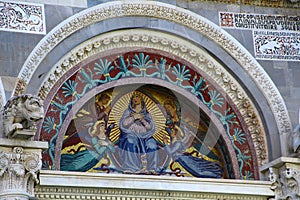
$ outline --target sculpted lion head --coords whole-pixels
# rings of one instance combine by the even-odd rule
[[[3,117],[4,121],[3,119],[4,134],[9,137],[17,137],[22,138],[31,137],[35,133],[36,129],[36,122],[42,119],[44,116],[43,102],[40,98],[29,94],[25,94],[13,98],[8,101],[4,108]],[[27,133],[30,132],[30,134]]]
[[[34,96],[28,96],[24,102],[23,105],[23,114],[26,119],[32,121],[37,121],[42,119],[44,115],[43,105],[41,100],[38,98]]]

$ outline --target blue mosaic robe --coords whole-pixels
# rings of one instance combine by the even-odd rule
[[[122,160],[121,169],[126,173],[142,173],[153,172],[157,171],[158,166],[158,145],[157,141],[153,137],[155,131],[155,127],[152,119],[150,113],[146,109],[145,105],[142,101],[142,109],[140,114],[144,115],[143,121],[141,120],[134,120],[131,114],[136,113],[132,106],[132,101],[120,119],[120,125],[119,125],[121,133],[119,138],[118,149],[119,156]],[[149,128],[144,128],[147,126]]]

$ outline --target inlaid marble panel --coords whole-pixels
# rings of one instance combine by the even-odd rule
[[[27,33],[42,34],[46,34],[45,18],[44,9],[44,4],[23,3],[19,2],[0,1],[0,30],[5,31],[22,32]]]

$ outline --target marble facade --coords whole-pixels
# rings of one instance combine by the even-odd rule
[[[238,13],[252,13],[263,16],[274,15],[299,17],[299,1],[238,1],[179,1],[175,3],[170,1],[98,1],[58,2],[36,0],[28,3],[19,1],[0,1],[0,12],[4,19],[3,27],[14,21],[5,15],[12,9],[11,16],[15,15],[20,18],[16,27],[2,31],[0,35],[3,50],[0,54],[0,93],[1,120],[0,143],[0,200],[55,199],[147,200],[184,199],[299,199],[299,174],[298,129],[293,131],[294,127],[298,127],[299,87],[297,75],[299,63],[298,40],[285,42],[293,46],[295,58],[282,60],[271,58],[260,60],[255,51],[254,30],[225,28],[220,26],[219,12]],[[168,168],[170,176],[165,174],[142,174],[110,173],[111,168],[97,173],[89,171],[60,171],[61,155],[87,149],[84,138],[80,136],[81,142],[65,146],[66,133],[72,120],[82,114],[85,103],[102,93],[120,87],[141,87],[152,89],[144,89],[161,110],[161,121],[165,122],[161,92],[181,94],[177,98],[183,97],[192,105],[196,105],[205,120],[199,122],[201,131],[209,133],[217,133],[219,139],[217,145],[210,149],[218,156],[199,155],[198,159],[217,160],[225,170],[222,179],[179,177],[186,172],[178,165]],[[257,50],[265,44],[260,41],[270,40],[267,35],[260,35]],[[110,166],[110,161],[105,155],[101,166]],[[114,93],[112,105],[119,99],[122,93]],[[109,140],[116,146],[118,139],[114,134]],[[190,126],[194,122],[186,115],[182,116]],[[158,135],[158,144],[164,147],[163,136]],[[38,98],[27,107],[27,99]],[[33,16],[37,16],[38,21],[30,20]],[[281,48],[274,45],[274,51]],[[266,48],[265,55],[270,52]],[[31,39],[29,44],[26,39]]]

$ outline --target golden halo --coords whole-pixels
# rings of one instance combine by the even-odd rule
[[[166,119],[162,111],[159,107],[153,100],[143,93],[138,91],[134,91],[126,94],[119,98],[113,106],[109,116],[109,124],[115,124],[114,128],[111,131],[109,139],[114,143],[118,141],[120,133],[119,124],[121,118],[123,114],[128,107],[131,98],[134,93],[138,93],[143,99],[145,103],[146,107],[152,118],[155,128],[155,133],[153,137],[159,142],[163,144],[163,138],[166,136],[169,140],[169,136],[165,129],[166,127],[165,123]]]

